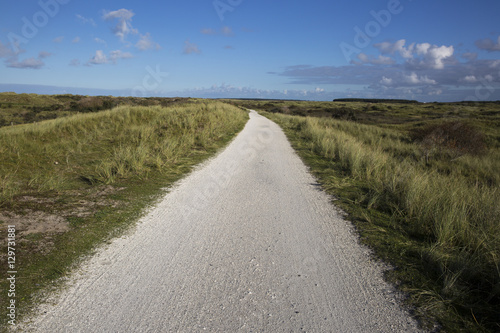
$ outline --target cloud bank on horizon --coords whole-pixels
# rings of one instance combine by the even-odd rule
[[[429,0],[388,0],[380,1],[360,0],[344,4],[317,1],[301,3],[228,0],[180,2],[156,4],[109,0],[88,4],[67,0],[40,0],[6,4],[0,15],[0,89],[46,91],[42,86],[58,87],[53,91],[75,91],[79,88],[98,94],[105,92],[118,95],[271,98],[326,100],[343,97],[416,99],[424,101],[500,100],[500,24],[495,14],[500,11],[500,2],[493,0],[485,0],[480,5],[468,0],[457,6],[455,1],[445,0],[436,3]]]
[[[357,53],[356,58],[350,61],[350,65],[340,66],[292,66],[277,74],[289,78],[294,84],[311,84],[318,85],[329,84],[338,85],[342,84],[365,85],[372,96],[382,96],[386,98],[397,98],[403,96],[440,96],[447,90],[450,94],[455,87],[456,100],[469,100],[473,101],[498,99],[498,84],[500,80],[500,59],[478,59],[477,53],[471,53],[456,55],[452,45],[448,46],[444,45],[439,46],[426,43],[412,43],[406,47],[406,40],[402,39],[395,42],[385,42],[373,45],[379,52],[378,56]],[[498,45],[487,42],[481,41],[487,45],[489,50],[494,50]]]

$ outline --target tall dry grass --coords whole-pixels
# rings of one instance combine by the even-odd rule
[[[362,184],[365,189],[368,208],[374,207],[393,215],[393,220],[397,221],[399,229],[410,237],[409,242],[420,242],[419,252],[425,267],[434,272],[433,276],[438,276],[441,282],[440,298],[458,306],[476,311],[479,306],[484,313],[500,314],[500,199],[499,178],[500,161],[498,151],[492,149],[482,157],[465,155],[461,158],[444,160],[428,165],[422,155],[420,147],[409,140],[404,132],[358,123],[321,118],[309,118],[274,115],[280,124],[293,129],[310,150],[332,162],[332,167],[339,168],[344,175]],[[439,167],[440,163],[449,163],[446,173]]]
[[[159,106],[149,107],[137,107],[121,106],[112,110],[88,114],[83,114],[32,124],[0,128],[0,203],[13,198],[17,195],[30,192],[62,191],[82,183],[111,183],[131,177],[147,177],[150,172],[161,172],[188,157],[211,148],[213,143],[235,133],[248,116],[236,107],[218,102],[197,102],[189,105],[165,108]]]

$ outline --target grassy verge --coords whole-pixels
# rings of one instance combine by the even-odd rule
[[[0,308],[5,309],[10,299],[16,299],[17,321],[34,305],[34,294],[52,285],[78,263],[82,256],[92,253],[96,246],[122,233],[140,217],[146,207],[165,192],[165,188],[189,172],[194,165],[212,155],[242,129],[248,118],[246,113],[233,106],[218,102],[196,102],[184,106],[162,107],[139,107],[121,106],[109,111],[76,115],[38,123],[0,128],[0,235],[2,277],[7,273],[7,225],[16,225],[16,265],[17,274],[15,297],[7,297],[8,284],[4,277],[0,282]],[[3,310],[0,328],[6,329],[7,313]]]
[[[438,327],[447,332],[479,332],[498,331],[500,326],[500,195],[498,173],[500,162],[498,147],[493,143],[482,156],[461,155],[458,159],[451,151],[439,151],[430,163],[424,158],[422,145],[412,142],[404,130],[324,118],[309,118],[265,113],[283,128],[295,148],[323,184],[324,188],[338,198],[336,203],[349,213],[364,242],[374,249],[378,256],[393,264],[395,269],[387,273],[387,278],[409,294],[408,302],[416,308],[415,313],[427,327]]]

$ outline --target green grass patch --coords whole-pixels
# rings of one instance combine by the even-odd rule
[[[422,143],[412,140],[406,126],[384,126],[327,118],[314,118],[265,113],[282,127],[298,153],[311,168],[325,189],[337,198],[336,203],[346,211],[358,230],[363,242],[372,247],[377,255],[392,264],[396,269],[387,272],[387,278],[410,296],[408,302],[415,307],[415,313],[427,328],[437,324],[446,332],[492,332],[500,329],[500,204],[500,195],[498,173],[500,166],[498,146],[490,140],[481,155],[462,154],[457,157],[454,149],[443,147],[429,159],[424,157]],[[492,132],[493,138],[499,134]]]
[[[18,272],[15,297],[19,321],[35,304],[35,295],[53,285],[79,263],[82,257],[93,253],[97,246],[125,232],[141,217],[145,209],[166,193],[166,188],[190,171],[192,167],[215,153],[241,130],[248,119],[248,114],[240,109],[220,102],[204,101],[168,107],[156,106],[143,107],[121,106],[108,111],[75,115],[37,123],[0,128],[0,224],[2,253],[6,253],[6,225],[16,225],[16,268]],[[3,294],[0,298],[0,307],[5,310],[8,300],[4,291],[8,290],[6,279],[1,279],[0,286]],[[0,255],[0,266],[5,268],[7,258]],[[6,327],[7,317],[2,315],[2,328]]]

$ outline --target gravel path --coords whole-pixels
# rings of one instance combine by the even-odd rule
[[[331,204],[328,196],[321,191],[277,125],[252,111],[246,127],[224,151],[182,180],[142,219],[133,233],[118,239],[100,250],[73,275],[67,288],[49,304],[41,305],[38,314],[22,327],[22,331],[33,330],[43,332],[372,332],[417,332],[416,322],[398,305],[398,296],[382,277],[383,267],[371,261],[369,250],[359,245],[351,226]]]

